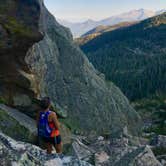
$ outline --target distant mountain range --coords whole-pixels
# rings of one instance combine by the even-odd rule
[[[103,33],[82,45],[81,48],[95,67],[101,72],[105,74],[107,80],[111,80],[118,85],[128,98],[132,100],[153,96],[153,95],[166,94],[166,35],[166,12],[162,14],[139,22],[133,25],[127,27],[119,28],[115,30]]]
[[[67,27],[71,30],[74,37],[75,38],[79,37],[90,30],[96,27],[101,25],[104,26],[109,26],[117,24],[123,22],[130,22],[143,20],[147,18],[152,17],[156,15],[158,15],[166,11],[166,9],[161,10],[156,12],[157,11],[153,11],[144,9],[137,9],[139,10],[134,10],[124,13],[122,13],[118,15],[112,16],[108,18],[99,21],[95,21],[90,19],[84,22],[78,23],[72,23],[68,21],[64,20],[62,20],[58,19],[57,21],[61,24]]]
[[[74,38],[80,37],[81,35],[85,33],[91,29],[94,29],[92,28],[99,26],[97,25],[101,25],[96,22],[97,21],[90,20],[90,19],[84,22],[77,23],[73,23],[65,20],[61,20],[57,19],[58,22],[62,25],[66,27],[70,28],[70,29],[72,33]]]

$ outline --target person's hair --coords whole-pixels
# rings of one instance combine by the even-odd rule
[[[51,103],[51,101],[49,97],[44,97],[41,101],[40,105],[43,110],[44,108],[44,110],[49,108],[49,107]]]

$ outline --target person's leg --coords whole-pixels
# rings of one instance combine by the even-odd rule
[[[61,154],[62,152],[62,145],[61,136],[59,135],[60,136],[56,136],[55,141],[55,148],[57,153]]]
[[[50,154],[52,153],[52,144],[48,142],[46,144],[47,153]]]
[[[38,139],[37,142],[38,140],[37,145],[38,146],[42,149],[46,149],[46,145],[45,138],[38,136]]]
[[[55,147],[57,153],[60,154],[62,153],[62,143],[58,144],[56,144]]]

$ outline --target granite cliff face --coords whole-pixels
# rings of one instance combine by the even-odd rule
[[[80,129],[84,131],[107,132],[111,130],[116,131],[121,130],[125,125],[129,127],[130,131],[136,131],[138,120],[139,122],[139,117],[130,105],[128,101],[117,87],[111,83],[106,83],[103,75],[95,70],[84,55],[76,45],[74,45],[70,32],[65,28],[58,24],[53,16],[46,9],[41,1],[40,7],[41,5],[40,30],[45,34],[43,40],[33,46],[29,51],[26,57],[26,61],[29,65],[33,73],[36,73],[36,78],[38,78],[40,95],[48,94],[53,100],[53,102],[58,104],[62,108],[67,111],[68,117],[66,123],[73,129],[79,130]]]
[[[0,83],[3,87],[0,91],[1,97],[4,98],[14,106],[28,106],[32,104],[32,99],[41,97],[46,95],[50,96],[55,104],[65,112],[67,112],[67,118],[64,123],[73,130],[87,132],[101,133],[110,132],[115,133],[121,131],[126,125],[131,133],[137,133],[140,119],[138,115],[130,105],[127,99],[117,87],[112,82],[106,82],[103,75],[94,69],[85,56],[73,42],[71,34],[68,29],[65,28],[58,24],[55,19],[47,10],[44,5],[42,0],[20,1],[14,1],[10,0],[5,1],[8,6],[11,13],[10,17],[19,22],[19,30],[25,32],[25,28],[20,27],[20,23],[28,28],[28,35],[16,35],[13,41],[7,39],[12,38],[12,34],[16,34],[15,31],[12,33],[8,33],[12,25],[8,23],[8,29],[4,28],[3,22],[0,23],[3,34],[8,36],[4,38],[8,41],[12,41],[11,45],[7,43],[1,43],[7,47],[4,55],[1,48],[1,55],[0,59],[3,63],[0,74],[1,78]],[[8,17],[9,13],[2,13],[2,16]],[[15,17],[12,13],[17,13]],[[6,86],[10,84],[10,89]],[[14,44],[18,45],[16,48]],[[16,25],[16,31],[18,28]],[[12,77],[9,75],[12,73]],[[7,94],[5,98],[4,94]],[[31,38],[29,39],[29,34]]]

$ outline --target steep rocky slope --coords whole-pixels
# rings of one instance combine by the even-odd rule
[[[22,142],[18,142],[0,132],[0,161],[2,166],[6,166],[10,165],[15,166],[13,165],[26,166],[37,166],[35,165],[42,166],[81,166],[90,166],[92,165],[84,161],[79,160],[75,157],[70,156],[68,157],[64,157],[63,160],[56,154],[51,155],[47,155],[45,151],[36,146],[26,143]]]
[[[0,39],[5,48],[0,49],[2,50],[0,58],[3,62],[3,69],[1,66],[0,81],[1,87],[0,91],[1,97],[6,103],[15,106],[21,106],[23,111],[29,115],[34,115],[34,109],[32,109],[34,98],[39,98],[46,95],[50,96],[55,104],[60,108],[68,113],[68,118],[63,122],[73,130],[80,131],[87,133],[91,132],[100,133],[110,132],[115,133],[121,131],[124,126],[127,126],[131,132],[137,134],[140,119],[138,115],[130,105],[127,99],[117,87],[113,83],[104,81],[104,77],[101,73],[97,72],[77,46],[73,44],[72,37],[68,29],[65,28],[58,24],[55,19],[47,10],[44,5],[42,0],[20,1],[7,0],[5,3],[8,7],[9,12],[1,12],[1,16],[4,18],[12,17],[15,21],[4,26],[4,22],[1,22],[1,30],[4,36]],[[7,42],[3,43],[2,38],[5,38]],[[28,30],[28,35],[22,32],[26,32],[26,27]],[[38,41],[42,40],[38,43],[34,44],[33,43]],[[6,19],[7,23],[11,19]],[[15,30],[11,29],[15,26]],[[11,44],[8,43],[10,40]],[[12,38],[14,34],[14,39]]]
[[[140,145],[134,146],[129,143],[129,139],[125,137],[111,140],[100,140],[94,141],[91,145],[87,146],[78,140],[74,141],[73,146],[75,150],[75,155],[71,156],[66,156],[61,159],[57,154],[47,155],[45,151],[40,149],[40,148],[30,144],[16,141],[7,136],[0,132],[0,157],[1,165],[5,166],[8,165],[18,165],[22,166],[27,165],[36,166],[34,165],[47,166],[93,166],[91,165],[100,166],[111,166],[109,165],[118,166],[147,166],[164,166],[165,161],[162,159],[163,163],[161,163],[157,160],[149,146]],[[89,156],[91,159],[92,165],[87,162],[86,161]]]
[[[36,44],[30,49],[26,58],[26,62],[30,65],[32,72],[36,74],[39,79],[40,87],[39,86],[40,92],[47,94],[53,99],[54,103],[56,103],[68,113],[68,119],[64,122],[73,129],[77,130],[82,129],[85,133],[90,131],[97,132],[108,132],[112,128],[112,132],[120,130],[126,125],[132,130],[136,132],[135,127],[137,128],[136,124],[139,120],[138,116],[130,105],[128,101],[117,87],[111,83],[106,83],[103,78],[102,74],[98,73],[88,61],[84,54],[82,53],[76,45],[74,45],[69,31],[64,28],[57,23],[54,18],[47,10],[42,4],[41,6],[40,29],[45,34],[44,39],[40,42]]]

